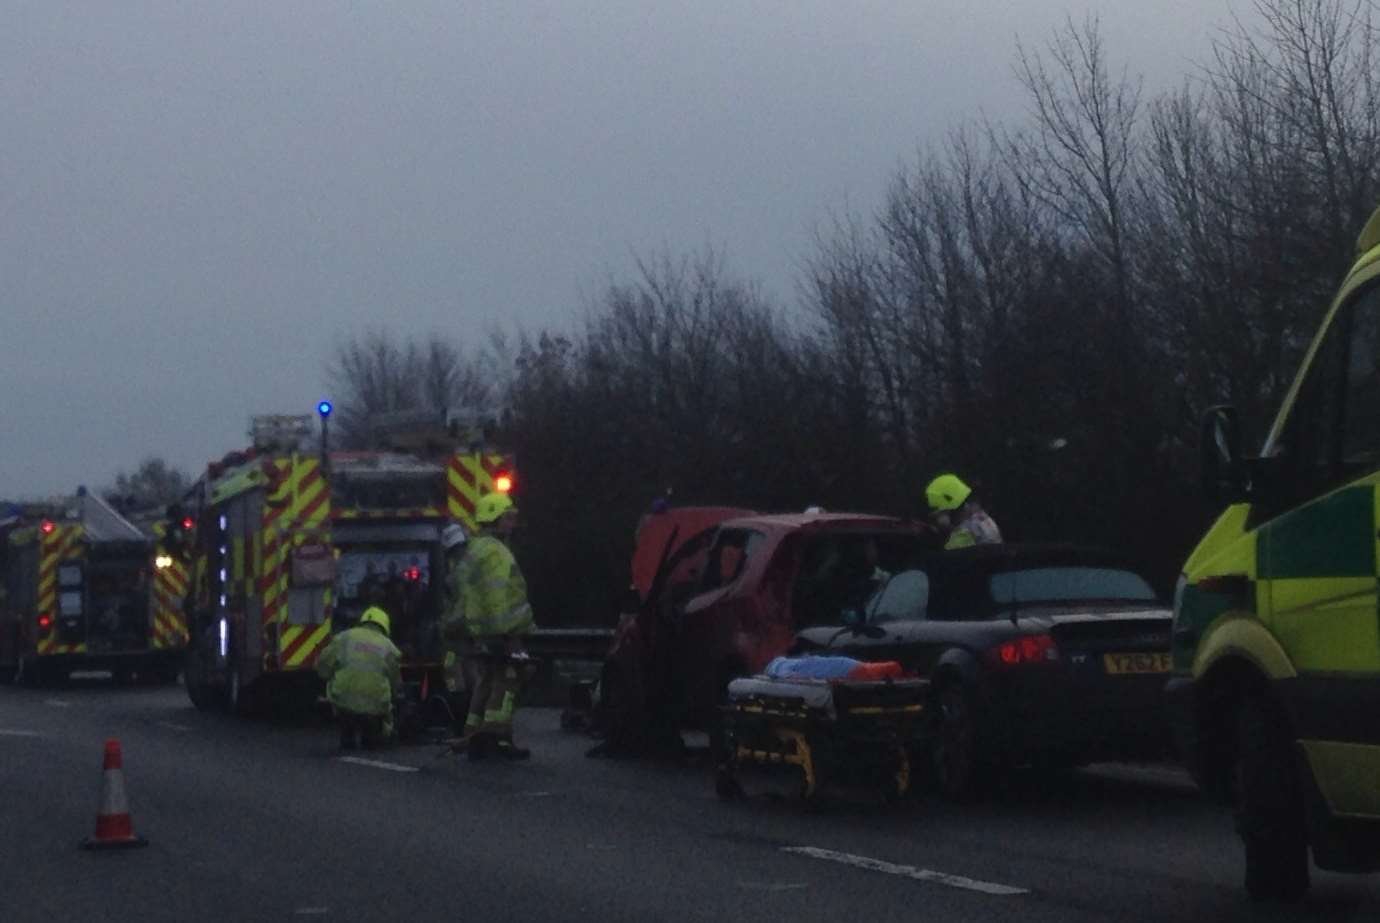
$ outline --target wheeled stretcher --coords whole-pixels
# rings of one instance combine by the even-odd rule
[[[923,731],[928,681],[903,676],[898,665],[867,664],[835,678],[788,677],[763,675],[731,681],[723,714],[723,734],[717,762],[716,790],[723,799],[742,795],[741,776],[748,770],[774,770],[794,777],[796,794],[807,801],[814,798],[827,786],[863,787],[893,798],[905,795],[911,784],[910,752]]]

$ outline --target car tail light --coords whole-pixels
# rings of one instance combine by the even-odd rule
[[[46,613],[38,615],[37,619],[37,626],[40,631],[48,631],[52,625],[52,618],[49,614]]]
[[[984,655],[990,666],[1001,668],[1011,668],[1027,664],[1052,663],[1059,661],[1059,652],[1053,637],[1049,635],[1035,635],[1018,638],[987,650]]]

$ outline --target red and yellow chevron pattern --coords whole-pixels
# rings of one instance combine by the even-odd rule
[[[85,556],[84,531],[80,525],[70,524],[59,524],[46,534],[40,532],[39,572],[37,600],[39,614],[46,614],[53,620],[51,628],[38,636],[36,650],[39,655],[86,653],[86,643],[68,644],[60,643],[57,634],[56,623],[58,619],[58,569],[61,562],[82,560]]]
[[[261,599],[265,649],[271,653],[267,661],[281,670],[295,670],[313,667],[317,656],[330,638],[330,588],[323,589],[324,618],[320,624],[295,625],[289,622],[289,599],[292,550],[310,541],[328,543],[330,490],[315,457],[295,455],[274,460],[272,481],[266,494],[262,517],[262,541],[256,541],[248,580],[256,580]]]
[[[447,465],[447,492],[448,512],[451,518],[463,524],[467,530],[476,531],[477,525],[474,516],[475,505],[479,497],[494,490],[494,477],[502,472],[512,476],[514,472],[513,459],[509,456],[496,453],[458,453],[451,456]]]
[[[153,625],[149,643],[152,648],[169,650],[185,647],[189,640],[183,607],[188,587],[188,569],[185,563],[173,557],[170,564],[162,568],[155,567],[151,612]]]

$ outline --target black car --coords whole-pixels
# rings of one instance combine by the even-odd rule
[[[968,793],[986,772],[1029,764],[1068,768],[1092,761],[1157,758],[1172,752],[1162,695],[1170,662],[1171,613],[1142,574],[1115,555],[1100,550],[1066,546],[1008,544],[939,552],[917,560],[914,567],[892,575],[861,610],[844,612],[842,626],[811,628],[798,633],[795,652],[845,654],[865,660],[896,660],[931,680],[935,721],[929,754],[938,788],[952,798]]]

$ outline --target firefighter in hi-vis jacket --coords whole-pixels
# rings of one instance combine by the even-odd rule
[[[473,760],[493,753],[512,759],[526,759],[531,753],[513,742],[513,723],[516,701],[527,667],[521,639],[533,629],[533,614],[527,598],[526,582],[507,544],[517,524],[517,508],[505,493],[489,493],[478,499],[474,515],[481,531],[467,542],[467,550],[454,566],[453,579],[455,598],[447,622],[462,625],[466,640],[465,675],[471,695],[464,735],[451,744],[456,751],[465,750]]]

